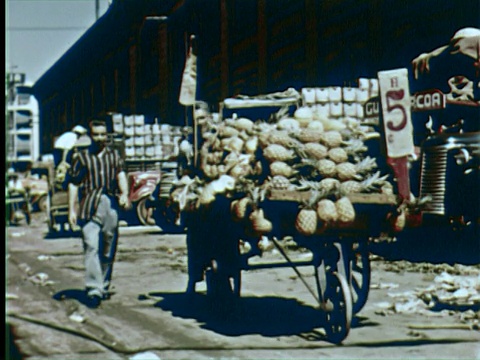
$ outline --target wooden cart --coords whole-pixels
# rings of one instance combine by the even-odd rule
[[[368,297],[370,278],[370,266],[367,245],[369,238],[377,236],[388,227],[387,217],[396,210],[397,202],[396,196],[383,194],[357,194],[349,196],[357,213],[354,223],[330,226],[311,236],[302,236],[295,229],[294,225],[299,203],[312,195],[310,191],[271,191],[260,206],[264,210],[266,218],[272,222],[273,230],[265,235],[273,242],[286,261],[280,263],[256,264],[249,264],[249,258],[262,253],[257,244],[261,236],[248,233],[247,219],[239,222],[233,220],[230,211],[231,202],[236,199],[225,196],[217,197],[215,202],[188,214],[187,245],[188,249],[189,289],[193,291],[195,282],[205,279],[207,286],[207,295],[217,298],[234,298],[240,296],[242,271],[282,267],[291,267],[301,279],[317,302],[320,313],[324,320],[327,337],[332,343],[339,343],[348,335],[353,315],[362,309]],[[298,245],[311,251],[312,259],[308,261],[292,261],[277,240],[291,235]],[[313,266],[315,273],[316,289],[312,289],[303,278],[297,268],[301,266]],[[240,252],[239,239],[251,245],[251,251],[245,254]],[[221,304],[233,304],[233,301],[222,301]]]

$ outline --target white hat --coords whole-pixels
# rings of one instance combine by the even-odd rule
[[[459,30],[453,35],[452,39],[456,39],[468,37],[480,36],[480,29],[475,28],[471,27],[467,27]]]
[[[79,135],[85,135],[87,133],[87,129],[80,125],[76,125],[72,130],[74,132],[78,134]]]

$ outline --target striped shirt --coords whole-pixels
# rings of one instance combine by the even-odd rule
[[[101,195],[104,194],[114,197],[118,191],[118,186],[117,175],[124,170],[124,163],[118,152],[112,149],[106,148],[101,155],[95,154],[88,151],[80,151],[72,164],[71,173],[71,182],[80,187],[80,204],[79,219],[89,221],[95,213],[99,203]]]

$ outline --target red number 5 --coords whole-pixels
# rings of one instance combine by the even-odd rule
[[[397,109],[401,111],[403,116],[401,121],[398,125],[394,125],[393,121],[388,121],[387,124],[388,129],[395,131],[400,131],[406,126],[407,122],[407,117],[406,112],[403,106],[399,104],[391,105],[390,100],[402,100],[404,97],[404,89],[396,90],[386,91],[387,108],[387,112],[391,112]]]

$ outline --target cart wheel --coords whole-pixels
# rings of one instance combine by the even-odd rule
[[[371,274],[371,268],[369,258],[369,253],[365,243],[357,243],[358,247],[352,250],[350,262],[351,269],[350,280],[350,286],[353,303],[353,313],[358,313],[365,305],[368,297]]]
[[[145,197],[143,198],[137,202],[136,208],[137,216],[139,220],[142,225],[155,225],[155,221],[152,216],[153,210],[154,209],[147,208],[146,203],[149,197]]]
[[[352,317],[352,298],[349,286],[344,276],[336,272],[326,272],[327,284],[324,295],[324,307],[326,324],[325,329],[328,340],[336,344],[341,343],[347,336],[350,329]]]
[[[47,200],[47,196],[43,196],[38,200],[38,204],[37,205],[40,212],[46,212],[48,208],[47,204],[48,198]]]

